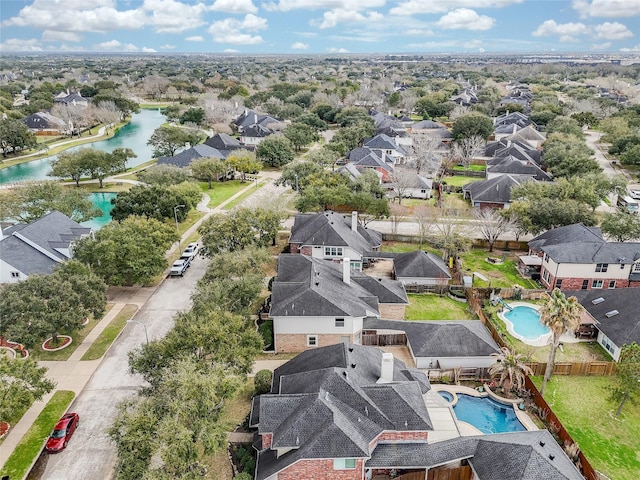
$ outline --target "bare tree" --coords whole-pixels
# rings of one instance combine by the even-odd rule
[[[218,99],[216,94],[209,92],[200,99],[200,104],[204,110],[206,119],[208,124],[215,124],[219,123],[223,124],[227,124],[232,121],[235,116],[239,113],[241,107],[239,102],[232,100],[222,100]]]
[[[107,132],[109,131],[109,127],[117,123],[121,118],[121,112],[113,101],[104,101],[99,103],[98,103],[94,111],[95,119],[100,123],[104,124]]]
[[[483,153],[486,143],[482,137],[478,136],[472,136],[470,137],[461,139],[454,142],[452,148],[452,154],[454,159],[461,165],[468,167],[473,158]]]
[[[408,215],[408,209],[400,204],[391,203],[390,206],[390,218],[392,222],[392,233],[397,236],[398,231],[398,227],[400,222],[404,216]]]
[[[168,78],[162,76],[156,75],[150,75],[144,79],[141,86],[143,90],[146,94],[152,98],[157,100],[161,98],[166,92],[168,88],[170,83]]]
[[[482,236],[488,243],[489,247],[489,252],[492,252],[495,243],[501,235],[514,229],[514,222],[505,216],[495,210],[488,208],[473,209],[473,216],[477,221],[477,225]]]
[[[403,196],[404,198],[408,191],[414,183],[416,174],[413,172],[408,170],[396,168],[393,172],[391,176],[391,182],[393,189],[394,197],[398,199],[398,204],[401,204]]]
[[[443,258],[447,263],[450,256],[455,256],[460,252],[465,251],[470,247],[471,241],[467,226],[456,221],[459,212],[447,202],[438,210],[434,210],[434,218],[433,223],[436,229],[436,237],[438,242],[443,250]]]
[[[435,176],[441,165],[443,156],[439,149],[441,142],[440,138],[424,133],[415,132],[411,135],[412,139],[412,155],[413,159],[412,164],[419,175],[423,170],[429,176]]]
[[[421,204],[414,208],[414,216],[416,221],[418,225],[418,230],[420,241],[420,248],[422,248],[423,243],[426,236],[429,231],[432,224],[435,216],[434,211],[434,207],[425,204]]]

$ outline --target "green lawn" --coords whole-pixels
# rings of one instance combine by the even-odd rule
[[[249,185],[247,182],[241,184],[240,180],[230,180],[232,181],[220,182],[213,182],[213,189],[208,189],[208,184],[205,182],[201,184],[204,192],[210,196],[209,208],[214,208],[216,207],[236,193]]]
[[[385,241],[380,250],[384,252],[403,253],[412,252],[421,249],[435,254],[441,257],[443,252],[426,244],[426,241],[421,247],[419,243],[393,242]]]
[[[46,439],[53,429],[57,421],[66,411],[75,395],[72,391],[56,391],[52,397],[26,434],[24,436],[11,455],[0,472],[2,476],[7,475],[13,479],[22,479],[28,472],[32,464],[42,450]]]
[[[455,171],[460,171],[469,170],[477,172],[482,172],[486,171],[486,165],[478,165],[472,164],[467,167],[461,165],[457,165],[453,167],[454,172]]]
[[[613,480],[637,480],[640,475],[640,408],[630,404],[626,405],[621,416],[617,419],[613,417],[618,404],[608,401],[606,387],[614,383],[613,377],[598,377],[554,376],[547,385],[546,400],[594,468]],[[534,382],[539,389],[541,382],[541,377],[533,377]]]
[[[408,294],[410,305],[406,307],[405,316],[405,320],[461,320],[476,319],[475,315],[468,311],[468,303],[458,302],[446,296],[440,296],[433,294]]]
[[[86,337],[95,327],[99,322],[95,320],[90,320],[88,324],[80,330],[76,332],[72,335],[72,344],[62,350],[50,352],[42,350],[41,344],[32,349],[29,350],[30,357],[35,360],[46,361],[63,361],[68,359],[71,355],[83,341]],[[114,304],[108,304],[105,312],[105,316],[110,311]],[[60,333],[65,334],[65,331]]]
[[[482,249],[472,249],[471,251],[461,254],[462,262],[465,274],[471,275],[474,272],[479,272],[490,281],[486,282],[474,276],[473,286],[480,288],[484,287],[511,288],[515,285],[519,285],[524,288],[529,289],[537,289],[541,287],[535,282],[522,277],[516,268],[517,260],[516,256],[507,256],[503,264],[493,264],[486,261],[486,257],[498,257],[501,255]]]
[[[461,187],[469,183],[477,181],[484,180],[483,178],[479,177],[455,176],[443,177],[442,182],[448,185],[453,186]]]
[[[224,208],[224,210],[230,210],[237,206],[248,197],[256,192],[265,185],[265,181],[258,183],[258,188],[254,188],[247,191],[232,201],[227,204]],[[244,184],[245,186],[248,184]]]
[[[127,304],[111,321],[107,327],[103,331],[84,354],[81,360],[94,360],[102,357],[126,324],[127,320],[131,319],[137,310],[137,306],[133,304]]]

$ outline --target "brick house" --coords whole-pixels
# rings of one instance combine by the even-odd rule
[[[452,475],[442,478],[467,478],[471,480],[543,478],[547,480],[583,480],[582,476],[547,430],[461,437],[456,429],[443,436],[439,435],[447,423],[445,416],[454,419],[450,408],[437,401],[439,395],[433,391],[426,376],[419,370],[406,368],[405,364],[376,348],[356,345],[339,344],[304,352],[275,370],[270,393],[254,397],[249,423],[250,427],[257,428],[257,438],[253,446],[258,450],[255,474],[256,480],[368,480],[380,476],[412,474],[412,478],[437,478],[430,475],[430,470],[452,470]]]
[[[272,286],[271,305],[269,314],[273,321],[275,351],[280,352],[296,352],[336,343],[360,343],[363,322],[366,317],[404,318],[404,312],[408,299],[402,283],[394,280],[372,278],[358,270],[351,269],[349,258],[344,258],[342,264],[303,255],[281,254],[278,259],[277,276]]]
[[[609,242],[602,238],[601,229],[594,227],[587,227],[580,223],[549,230],[528,242],[530,255],[537,255],[542,258],[540,273],[540,280],[547,289],[560,288],[564,290],[612,289],[619,288],[640,287],[640,242]]]
[[[398,254],[393,259],[393,278],[400,281],[405,285],[447,285],[449,281],[452,277],[447,266],[440,257],[432,253],[419,250]]]
[[[472,207],[502,209],[507,209],[511,204],[511,189],[524,183],[529,181],[533,181],[531,175],[519,175],[505,174],[490,179],[477,181],[465,184],[462,188],[464,198],[470,200]]]
[[[358,221],[358,213],[353,211],[350,217],[331,211],[326,211],[321,213],[309,214],[297,214],[291,232],[289,243],[290,253],[297,253],[327,260],[340,261],[344,258],[350,258],[352,269],[361,270],[364,252],[379,251],[382,241],[382,234],[377,231],[363,227]]]

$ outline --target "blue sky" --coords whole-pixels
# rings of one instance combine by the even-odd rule
[[[0,52],[177,52],[298,53],[382,53],[583,52],[640,53],[640,0],[297,0],[1,0]]]

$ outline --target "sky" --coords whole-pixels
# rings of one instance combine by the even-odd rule
[[[270,54],[403,53],[505,53],[529,52],[640,53],[640,0],[243,0],[0,0],[0,53],[21,52],[143,52],[178,53],[186,52]]]

